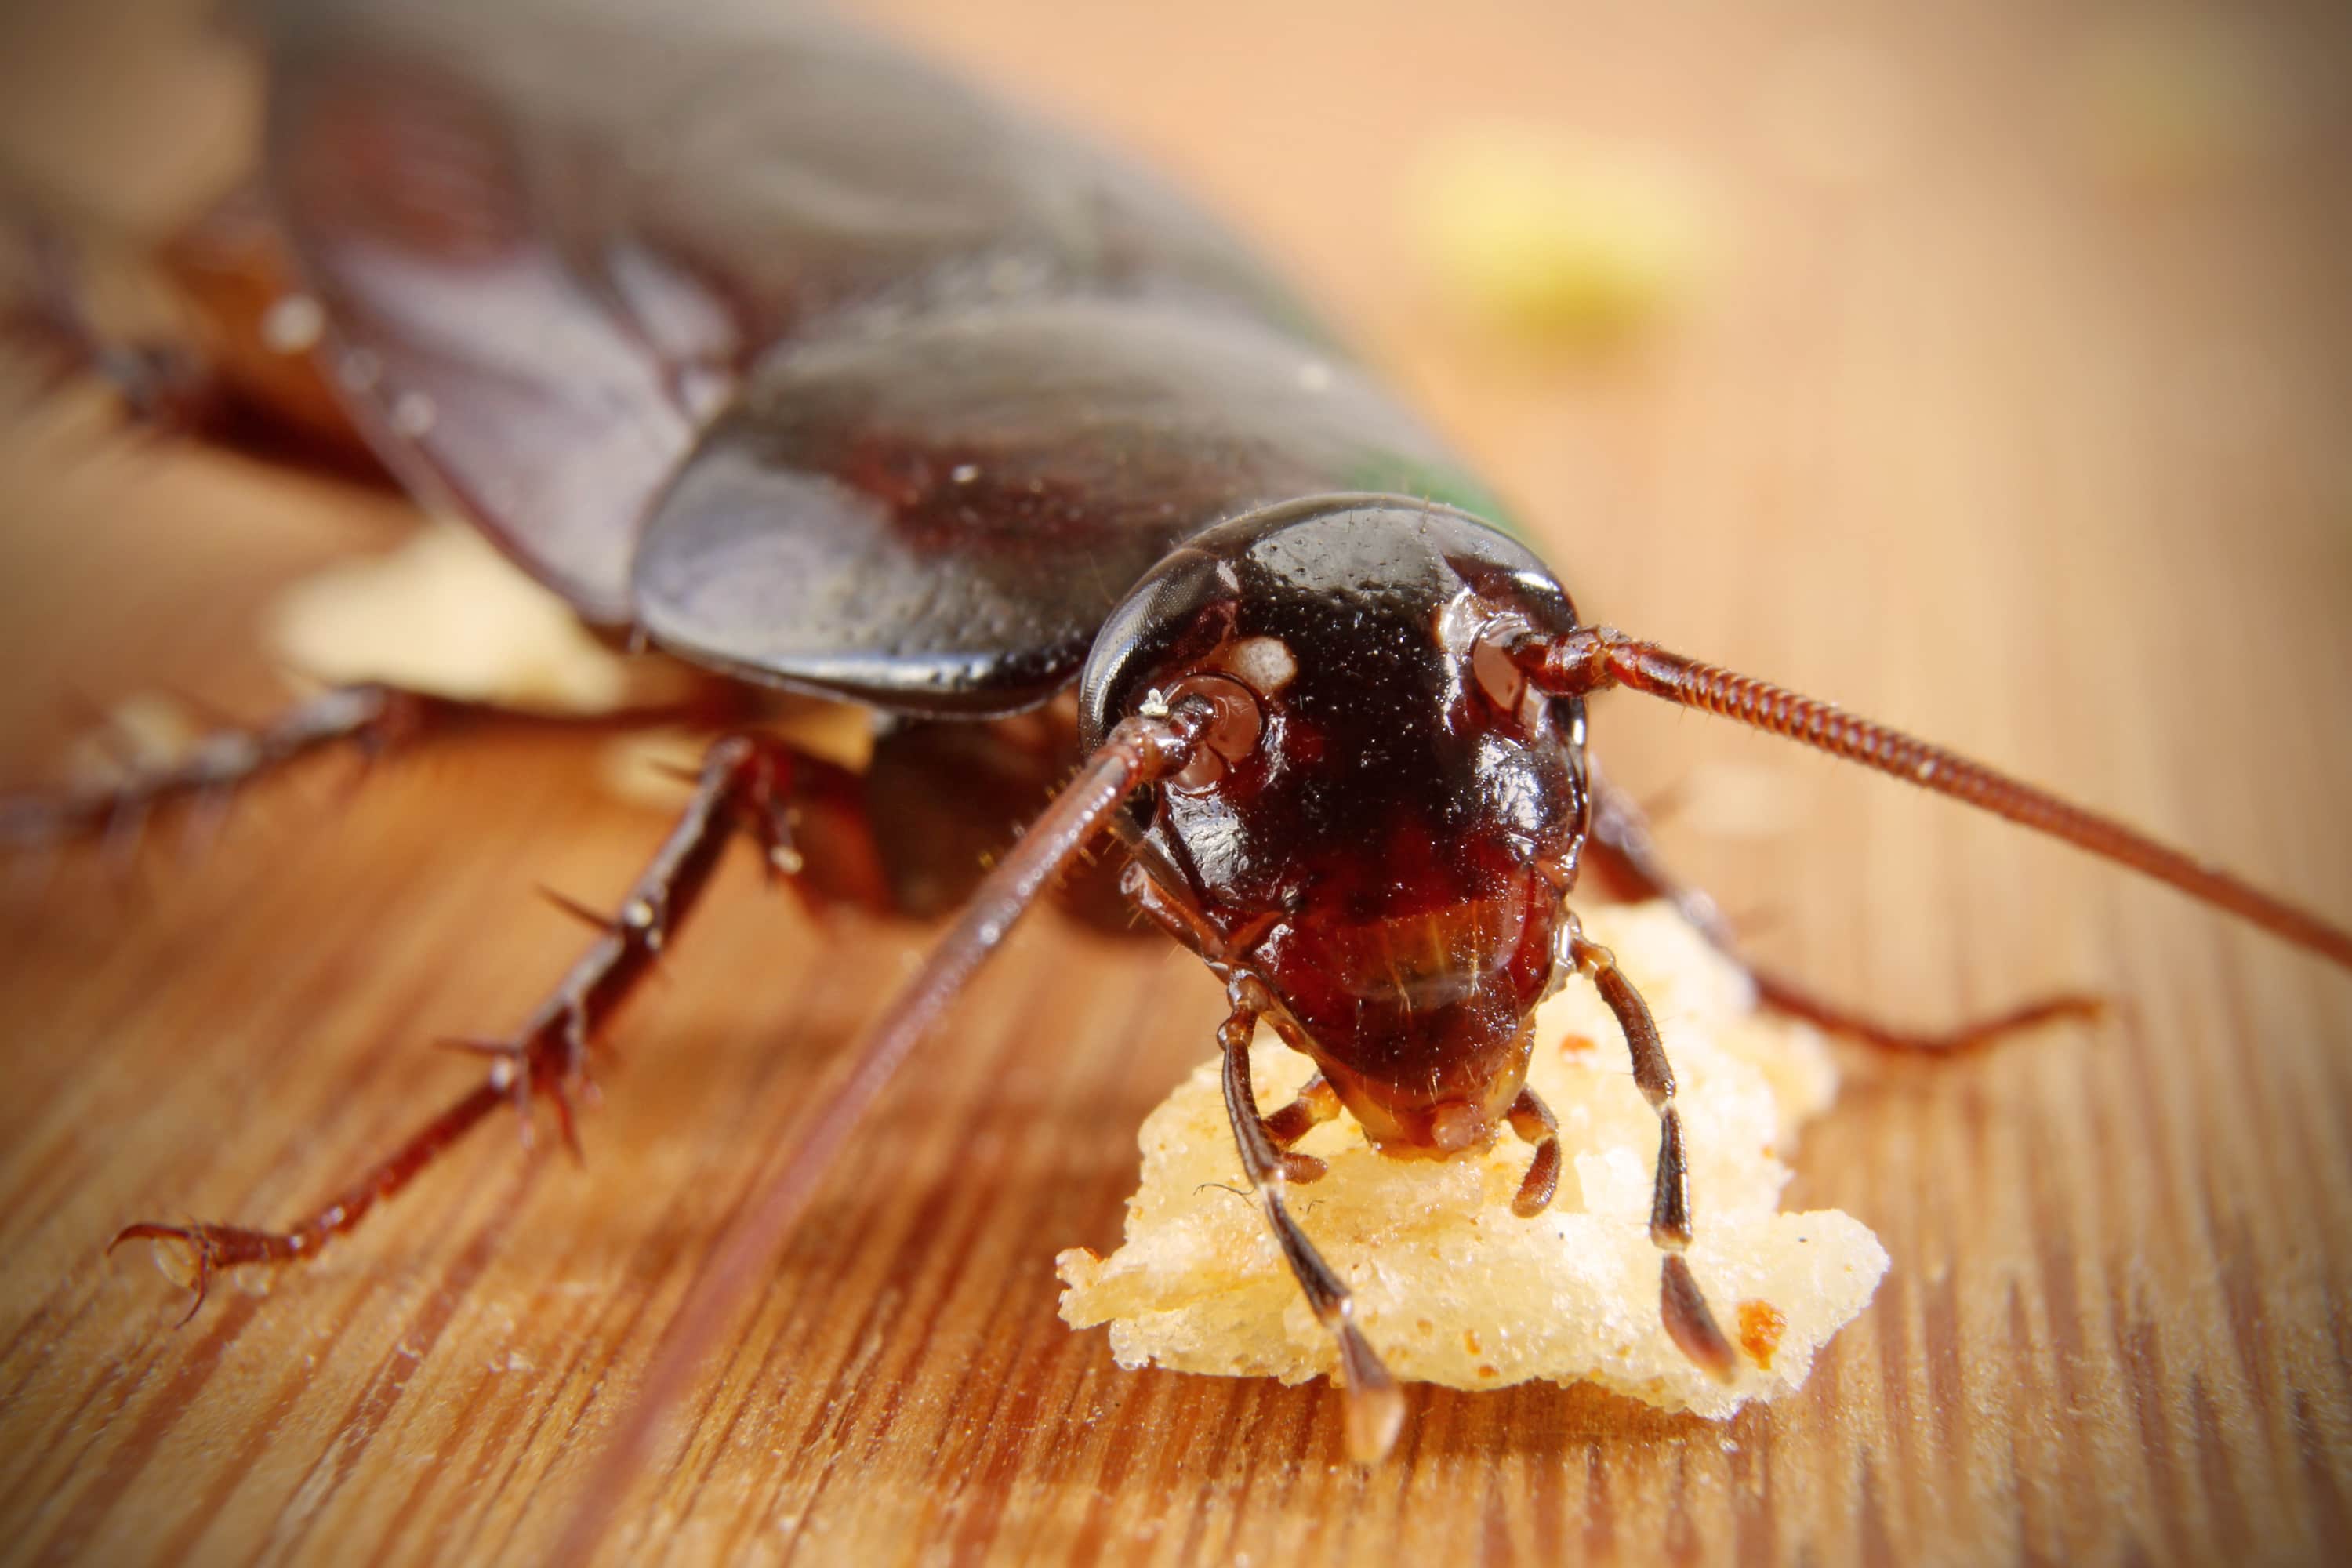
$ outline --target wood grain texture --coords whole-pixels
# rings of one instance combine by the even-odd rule
[[[1263,238],[1517,498],[1591,616],[1891,719],[2113,808],[2341,917],[2351,916],[2352,310],[2341,273],[2352,209],[2352,54],[2341,9],[2234,11],[2230,33],[2278,82],[2278,138],[2161,195],[2103,174],[2084,85],[2116,15],[1797,5],[1637,7],[1198,1],[1165,11],[898,0],[891,25],[1170,165]],[[1600,754],[1642,792],[1737,777],[1785,805],[1769,833],[1695,808],[1667,842],[1737,911],[1770,913],[1759,947],[1832,992],[1918,1020],[2078,984],[2117,995],[2123,1018],[1946,1067],[1864,1061],[1801,1153],[1792,1205],[1849,1208],[1878,1229],[1895,1267],[1799,1396],[1715,1426],[1584,1389],[1415,1394],[1400,1457],[1368,1475],[1345,1466],[1329,1391],[1126,1372],[1055,1318],[1054,1251],[1115,1241],[1140,1117],[1209,1047],[1221,998],[1197,964],[1041,922],[989,973],[834,1184],[628,1510],[614,1562],[2352,1562],[2352,981],[2171,897],[1887,786],[1622,696],[1595,712]],[[662,825],[597,793],[581,744],[490,738],[419,756],[341,805],[327,774],[275,792],[196,869],[154,853],[119,896],[87,860],[0,907],[0,1556],[13,1562],[524,1562],[546,1548],[688,1279],[839,1051],[920,950],[919,931],[809,919],[733,866],[657,988],[629,1016],[584,1173],[488,1133],[313,1267],[215,1300],[176,1332],[177,1292],[102,1238],[134,1217],[284,1218],[467,1081],[427,1041],[517,1021],[578,939],[528,895],[539,880],[593,900],[623,887]],[[0,741],[19,780],[73,727],[68,697],[174,685],[257,709],[274,689],[250,626],[272,588],[311,564],[395,538],[399,510],[200,451],[98,458],[87,421],[22,416],[0,437]],[[1542,363],[1479,343],[1433,308],[1400,238],[1401,171],[1434,132],[1484,112],[1639,141],[1685,161],[1716,224],[1716,265],[1669,331],[1605,363]],[[1822,185],[1776,153],[1775,103],[1832,49],[1883,71],[1889,168],[1874,182]],[[122,173],[121,210],[152,212],[153,167],[125,136],[61,137],[89,101],[49,68],[0,121],[12,167],[48,189]]]

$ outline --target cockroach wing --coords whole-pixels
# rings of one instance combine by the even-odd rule
[[[692,439],[692,421],[660,352],[604,279],[575,267],[544,221],[551,178],[574,148],[500,97],[449,47],[451,37],[392,26],[392,16],[329,1],[284,6],[273,16],[266,183],[307,281],[327,311],[330,368],[360,427],[401,480],[423,497],[456,503],[522,564],[598,624],[626,623],[628,560],[642,508]]]
[[[404,480],[455,500],[522,563],[603,624],[630,620],[629,563],[643,510],[751,363],[845,309],[1096,291],[1203,300],[1265,320],[1303,342],[1324,342],[1306,316],[1221,228],[1157,184],[849,29],[768,0],[709,0],[679,8],[590,0],[280,0],[265,14],[271,70],[266,181],[309,282],[326,309],[333,368],[362,427]]]
[[[1059,298],[879,318],[841,317],[828,333],[777,347],[703,437],[646,521],[634,585],[641,622],[657,642],[714,667],[909,711],[983,714],[1040,702],[1074,678],[1108,612],[1174,543],[1216,521],[1279,500],[1342,490],[1404,491],[1493,508],[1431,435],[1353,370],[1244,315],[1127,298]]]

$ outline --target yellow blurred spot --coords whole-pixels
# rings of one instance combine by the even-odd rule
[[[630,657],[597,641],[563,601],[509,564],[476,530],[450,519],[435,519],[390,554],[339,563],[292,585],[268,611],[265,634],[277,658],[307,675],[331,683],[378,681],[431,694],[556,713],[591,714],[679,697],[689,678],[666,658]]]
[[[1697,277],[1705,247],[1697,203],[1685,179],[1663,158],[1620,146],[1585,142],[1532,127],[1500,124],[1460,132],[1428,153],[1409,193],[1415,237],[1436,282],[1459,309],[1515,337],[1549,345],[1591,345],[1621,341],[1654,323],[1685,298]]]

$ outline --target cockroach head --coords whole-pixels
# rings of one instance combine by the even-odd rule
[[[1535,691],[1505,650],[1528,637],[1561,636],[1578,624],[1567,595],[1534,555],[1496,529],[1454,509],[1390,496],[1335,496],[1269,508],[1223,523],[1189,541],[1145,577],[1105,625],[1080,682],[1081,720],[1093,739],[1129,715],[1205,698],[1215,715],[1189,766],[1137,801],[1123,826],[1139,865],[1167,894],[1217,928],[1227,961],[1262,980],[1369,1131],[1389,1147],[1449,1149],[1490,1133],[1524,1067],[1523,1020],[1551,978],[1554,939],[1587,822],[1580,703]]]

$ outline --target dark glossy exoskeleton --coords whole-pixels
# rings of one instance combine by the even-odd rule
[[[1385,1452],[1402,1407],[1348,1299],[1284,1203],[1318,1168],[1286,1145],[1343,1110],[1390,1155],[1445,1159],[1513,1132],[1531,1145],[1520,1214],[1548,1203],[1560,1160],[1550,1114],[1525,1087],[1532,1006],[1580,974],[1610,1004],[1662,1129],[1653,1218],[1664,1326],[1698,1363],[1725,1373],[1734,1358],[1682,1253],[1692,1233],[1672,1071],[1641,997],[1579,927],[1568,900],[1587,857],[1707,918],[1654,863],[1638,820],[1587,764],[1583,697],[1623,685],[1783,734],[2083,844],[2352,966],[2352,936],[2184,857],[1960,758],[1812,701],[1589,625],[1473,478],[1223,232],[1160,184],[831,21],[751,4],[637,9],[608,0],[284,0],[261,17],[271,77],[262,193],[347,416],[403,483],[459,508],[590,622],[724,676],[867,705],[908,735],[919,720],[1002,720],[1076,690],[1082,763],[971,896],[927,967],[881,1021],[784,1172],[742,1218],[681,1320],[612,1464],[625,1467],[864,1110],[1019,914],[1106,829],[1126,841],[1125,892],[1227,983],[1226,1095],[1248,1180],[1337,1351],[1356,1454]],[[587,951],[469,1093],[316,1213],[285,1230],[136,1225],[123,1234],[184,1243],[205,1274],[313,1253],[500,1106],[551,1102],[567,1136],[588,1042],[675,932],[738,827],[787,876],[907,903],[902,878],[871,876],[874,788],[754,730],[714,744],[685,815]],[[25,808],[35,832],[54,833],[225,788],[301,751],[430,725],[446,706],[374,689],[341,692],[108,795]],[[1322,1074],[1287,1110],[1255,1111],[1245,1046],[1261,1018],[1315,1059]],[[1904,1045],[1776,980],[1759,975],[1766,1000]],[[2080,1006],[2061,1000],[1993,1027]]]
[[[1145,908],[1212,962],[1262,985],[1286,1035],[1314,1054],[1339,1100],[1384,1152],[1443,1156],[1489,1143],[1520,1095],[1528,1048],[1524,1019],[1550,987],[1589,816],[1580,700],[1545,698],[1497,651],[1509,636],[1567,635],[1578,625],[1567,596],[1528,552],[1468,515],[1388,498],[1339,496],[1268,508],[1213,528],[1185,542],[1147,575],[1108,623],[1080,687],[1086,736],[1098,740],[1152,692],[1213,704],[1219,719],[1189,764],[1127,826],[1134,857],[1127,881]]]

